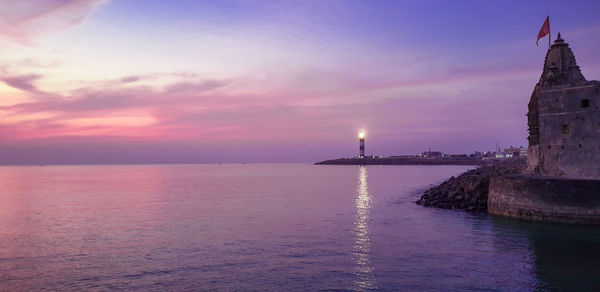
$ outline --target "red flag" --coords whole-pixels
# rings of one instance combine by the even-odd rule
[[[537,40],[536,41],[536,45],[538,45],[539,38],[540,39],[544,37],[550,33],[549,17],[548,15],[538,34]]]

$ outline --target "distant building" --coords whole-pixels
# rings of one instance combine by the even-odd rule
[[[447,156],[443,153],[438,151],[433,151],[429,150],[429,151],[422,152],[420,155],[420,157],[429,158],[441,158]]]
[[[475,151],[474,153],[469,155],[470,158],[480,159],[482,158],[484,153],[483,152]]]
[[[486,160],[491,159],[495,159],[496,157],[497,152],[491,151],[487,151],[482,153],[481,159]]]
[[[443,157],[447,157],[457,159],[466,159],[470,157],[465,154],[452,154],[448,155],[444,154],[445,156]]]
[[[514,147],[510,146],[512,147],[506,148],[501,152],[497,152],[496,157],[497,158],[509,158],[516,157],[527,156],[527,148],[526,148],[522,146],[518,147]]]
[[[420,156],[411,155],[393,155],[388,157],[393,158],[409,158],[422,157],[419,155]]]
[[[547,53],[545,60],[542,74],[532,93],[529,105],[528,118],[529,142],[527,168],[529,173],[560,177],[575,178],[600,179],[600,81],[587,81],[581,72],[570,47],[559,35]]]

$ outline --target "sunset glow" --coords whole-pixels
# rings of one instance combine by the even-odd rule
[[[0,22],[1,57],[0,89],[0,163],[59,163],[63,157],[76,155],[81,163],[94,162],[84,153],[110,151],[115,161],[128,162],[135,147],[148,154],[133,162],[178,161],[212,162],[279,161],[311,161],[354,154],[353,132],[359,126],[368,126],[372,136],[370,151],[387,155],[417,153],[428,148],[460,153],[492,149],[497,142],[504,146],[526,144],[526,105],[547,47],[534,45],[538,28],[547,14],[555,15],[553,25],[572,45],[587,79],[600,79],[600,62],[594,55],[600,48],[600,21],[595,12],[600,10],[600,3],[593,1],[565,9],[560,1],[541,11],[537,2],[513,3],[474,2],[461,15],[447,14],[444,6],[465,4],[426,2],[267,2],[173,1],[38,0],[21,2],[1,1],[4,9]],[[514,15],[510,5],[520,5],[520,14]],[[43,147],[52,147],[52,154],[39,154]],[[319,141],[319,145],[310,144],[306,137]],[[76,144],[80,152],[72,153]]]

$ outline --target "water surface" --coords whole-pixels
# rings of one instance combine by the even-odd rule
[[[207,290],[394,290],[523,290],[542,289],[599,290],[600,284],[600,229],[592,227],[528,223],[475,213],[427,208],[415,204],[421,189],[467,170],[467,166],[319,166],[296,164],[263,164],[259,165],[172,165],[46,166],[0,167],[0,290],[52,289]]]

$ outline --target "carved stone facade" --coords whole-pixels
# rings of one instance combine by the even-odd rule
[[[544,64],[543,72],[533,91],[529,104],[528,120],[529,132],[528,164],[527,172],[531,174],[578,179],[600,179],[600,81],[586,81],[578,66],[573,53],[568,44],[564,42],[559,33],[557,38],[547,53]]]

